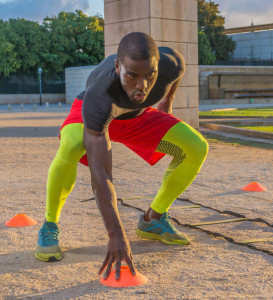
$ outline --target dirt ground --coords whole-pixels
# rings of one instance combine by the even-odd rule
[[[141,210],[145,210],[152,200],[147,195],[155,194],[159,186],[165,169],[170,161],[167,156],[158,165],[151,167],[122,145],[113,143],[113,169],[115,185],[118,197],[124,199],[118,203],[122,220],[132,247],[134,262],[138,270],[148,278],[148,284],[126,288],[113,288],[101,285],[97,272],[105,256],[107,241],[107,235],[94,200],[88,200],[93,196],[91,191],[89,169],[79,164],[77,182],[63,209],[60,222],[62,232],[60,243],[64,251],[64,259],[58,262],[48,263],[37,261],[33,256],[37,241],[38,230],[44,221],[47,172],[58,147],[58,129],[68,112],[62,109],[53,111],[13,112],[0,113],[0,136],[1,140],[0,163],[0,185],[1,189],[0,210],[0,299],[273,299],[273,249],[272,206],[273,150],[268,150],[243,146],[231,146],[215,143],[211,144],[208,157],[201,171],[194,182],[180,198],[173,204],[170,214],[179,229],[187,234],[193,240],[190,246],[168,246],[159,242],[140,239],[135,233],[136,226]],[[38,225],[27,227],[8,227],[3,224],[17,213],[25,213],[38,221]],[[267,192],[245,192],[240,189],[255,180],[267,188]],[[239,218],[248,218],[244,221],[205,225],[198,225],[198,223]],[[255,240],[256,242],[245,244],[246,240]]]

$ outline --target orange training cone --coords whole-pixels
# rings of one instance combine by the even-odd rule
[[[25,214],[17,214],[5,223],[6,226],[15,227],[22,227],[36,225],[37,223],[38,222]]]
[[[266,191],[266,188],[265,188],[260,184],[256,182],[252,182],[250,183],[244,187],[243,186],[242,190],[247,191],[253,191],[257,192]]]
[[[120,275],[119,281],[115,279],[115,269],[113,269],[110,273],[110,274],[106,280],[102,278],[101,280],[100,278],[100,282],[104,285],[112,287],[125,287],[141,285],[147,283],[148,280],[144,275],[140,274],[136,269],[136,276],[132,275],[130,270],[128,266],[121,266]]]

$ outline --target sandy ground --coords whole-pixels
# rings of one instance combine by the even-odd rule
[[[167,156],[157,166],[151,167],[122,145],[113,144],[113,171],[116,190],[119,198],[138,198],[119,201],[119,210],[131,244],[135,264],[139,272],[148,277],[148,284],[140,286],[118,289],[101,285],[97,272],[106,254],[107,235],[94,200],[84,201],[92,197],[89,169],[79,164],[77,182],[63,209],[60,222],[62,233],[60,243],[64,251],[64,259],[54,263],[39,262],[33,257],[38,231],[44,219],[46,190],[47,171],[58,147],[58,129],[68,112],[62,109],[50,112],[9,112],[0,114],[0,135],[1,139],[0,164],[1,175],[0,222],[0,299],[273,299],[273,248],[272,203],[273,151],[242,146],[229,146],[215,143],[210,145],[209,155],[200,173],[194,182],[182,196],[173,205],[170,214],[175,220],[177,227],[191,238],[193,244],[182,247],[165,245],[159,242],[143,240],[136,236],[135,229],[141,211],[149,206],[151,199],[145,196],[156,193],[165,169],[170,161]],[[7,227],[3,224],[17,213],[25,213],[37,220],[39,224],[29,227]],[[267,188],[266,192],[245,192],[240,189],[252,181],[257,181]],[[193,225],[197,223],[240,218],[250,219],[246,221],[209,225]],[[268,238],[265,242],[251,243],[246,245],[240,244],[246,240]],[[197,204],[201,206],[193,208],[184,207]]]

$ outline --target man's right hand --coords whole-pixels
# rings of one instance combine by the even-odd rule
[[[107,253],[104,261],[99,271],[100,275],[106,267],[105,275],[104,273],[104,279],[107,279],[110,273],[112,268],[112,264],[115,262],[116,263],[115,268],[115,278],[117,281],[120,277],[121,262],[124,261],[126,262],[130,270],[133,275],[136,275],[136,273],[134,265],[132,259],[132,254],[130,245],[125,234],[125,233],[119,236],[111,237],[110,237],[107,248]]]
[[[117,199],[112,179],[112,157],[110,140],[108,132],[102,133],[96,132],[90,129],[84,128],[84,143],[86,150],[91,175],[91,179],[93,191],[97,204],[99,208],[106,228],[109,236],[109,240],[106,257],[99,271],[100,275],[107,265],[107,268],[104,276],[105,280],[109,276],[113,263],[116,262],[116,279],[119,279],[120,275],[121,263],[124,260],[129,267],[133,275],[135,275],[135,271],[132,259],[131,249],[121,222],[117,205]]]

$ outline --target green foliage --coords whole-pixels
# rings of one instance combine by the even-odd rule
[[[198,34],[198,46],[199,60],[199,64],[203,65],[207,65],[214,64],[216,59],[212,49],[208,40],[205,34],[206,33],[200,32]]]
[[[44,20],[43,25],[49,33],[51,43],[48,53],[43,56],[46,65],[46,69],[53,71],[61,72],[64,68],[72,66],[77,66],[97,64],[104,58],[104,38],[103,27],[99,18],[100,17],[88,17],[79,10],[74,13],[70,13],[62,12],[56,17],[51,18],[47,17]]]
[[[224,61],[230,59],[231,56],[236,46],[236,42],[233,41],[232,38],[224,34],[224,30],[225,18],[219,15],[219,9],[218,11],[219,4],[215,4],[213,1],[207,2],[204,0],[198,0],[198,26],[199,32],[203,32],[206,36],[212,50],[215,55],[217,61]],[[199,53],[199,57],[203,55],[203,53]],[[205,58],[201,57],[201,60],[206,60]],[[201,45],[201,50],[203,47]]]
[[[266,117],[272,118],[273,114],[273,108],[254,108],[250,109],[240,109],[212,111],[200,111],[199,114],[200,117],[251,117],[268,118]]]
[[[37,75],[37,71],[39,67],[43,67],[43,74],[47,73],[52,74],[63,73],[66,67],[88,65],[98,64],[104,57],[104,42],[103,21],[102,17],[98,16],[89,17],[79,10],[75,12],[62,12],[56,17],[46,17],[41,25],[36,22],[29,21],[24,19],[10,19],[7,23],[0,19],[0,76],[6,77],[15,72],[18,76],[25,75]]]
[[[21,66],[16,70],[16,73],[21,75],[34,74],[39,66],[40,60],[41,55],[45,52],[48,47],[48,41],[45,34],[45,29],[36,22],[30,21],[23,19],[10,19],[9,22],[12,34],[8,37],[10,41],[14,47],[13,50],[16,54],[16,58]]]
[[[1,56],[0,63],[0,76],[5,76],[5,77],[9,76],[9,74],[15,71],[19,68],[21,64],[19,59],[17,58],[17,54],[14,50],[15,47],[11,40],[13,34],[9,23],[4,21],[0,20],[0,58]]]

